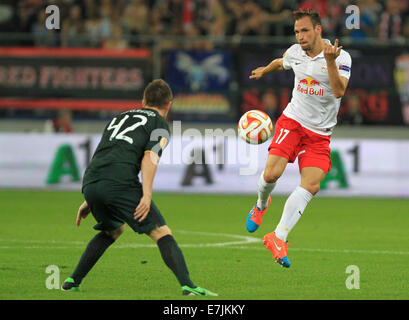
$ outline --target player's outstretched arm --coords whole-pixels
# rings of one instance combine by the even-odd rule
[[[149,212],[152,198],[153,182],[156,172],[157,167],[159,160],[159,156],[155,153],[151,151],[145,153],[141,163],[141,173],[142,183],[143,195],[138,205],[135,210],[134,214],[134,218],[140,222],[144,220],[147,216]]]
[[[85,219],[88,215],[90,213],[90,209],[86,201],[84,201],[79,208],[77,213],[76,222],[76,226],[79,227],[80,225],[81,219]]]
[[[283,71],[285,70],[283,66],[283,58],[278,58],[269,63],[267,66],[261,67],[255,68],[257,69],[252,70],[251,75],[248,77],[251,79],[255,79],[257,80],[261,78],[265,75],[271,72],[276,72]]]

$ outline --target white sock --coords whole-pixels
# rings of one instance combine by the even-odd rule
[[[281,219],[275,231],[276,236],[281,240],[286,241],[289,232],[291,231],[298,221],[303,213],[306,207],[312,198],[313,196],[311,193],[300,186],[298,186],[291,194],[286,201]]]
[[[257,206],[260,210],[264,210],[267,206],[268,202],[268,198],[270,195],[276,184],[275,182],[273,183],[267,183],[264,179],[264,170],[259,178],[258,185],[258,195]]]

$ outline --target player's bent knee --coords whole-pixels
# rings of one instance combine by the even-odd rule
[[[163,237],[167,235],[172,235],[170,228],[166,225],[158,227],[157,227],[152,230],[151,231],[151,232],[147,234],[154,242],[156,242]]]
[[[124,224],[118,228],[114,230],[108,231],[106,231],[104,232],[114,240],[118,239],[120,235],[124,232],[125,228],[125,225]]]
[[[303,187],[313,195],[315,195],[319,192],[320,188],[320,184],[309,184],[311,185],[303,186]]]
[[[288,163],[288,159],[281,156],[273,155],[269,154],[264,172],[264,178],[265,182],[270,183],[275,183],[282,175]]]
[[[274,170],[265,170],[264,173],[264,178],[265,182],[270,183],[274,183],[281,177],[282,173],[281,171],[272,169]]]

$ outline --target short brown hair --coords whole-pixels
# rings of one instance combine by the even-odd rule
[[[169,102],[173,100],[173,94],[171,89],[167,82],[161,79],[155,79],[147,85],[144,91],[143,98],[144,96],[145,104],[148,106],[160,108],[164,108]]]
[[[318,25],[322,25],[320,16],[318,12],[312,9],[308,9],[304,10],[300,9],[299,10],[293,11],[293,15],[294,21],[296,21],[304,17],[310,17],[312,23],[314,27]]]

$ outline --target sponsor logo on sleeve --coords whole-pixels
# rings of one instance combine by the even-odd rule
[[[345,71],[350,72],[350,67],[346,65],[340,65],[339,68],[339,70],[341,70]]]

